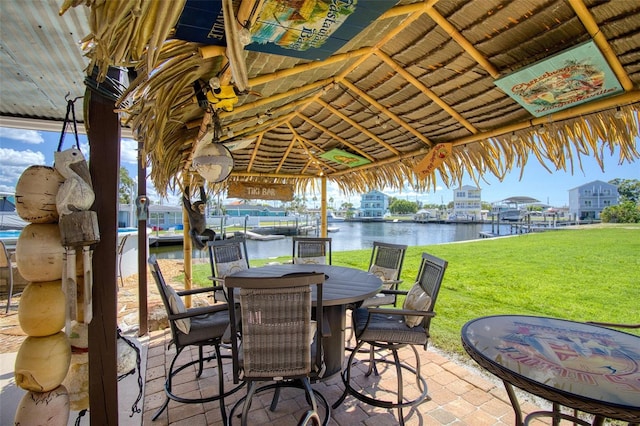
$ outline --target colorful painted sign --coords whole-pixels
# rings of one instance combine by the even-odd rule
[[[355,0],[266,0],[257,21],[251,29],[253,43],[247,46],[247,50],[251,50],[313,60],[324,60],[341,48],[387,10],[397,4],[396,0],[359,1]]]
[[[333,149],[318,156],[336,162],[351,168],[363,165],[370,163],[368,159],[362,157],[339,149]]]
[[[423,160],[415,166],[414,170],[420,178],[425,178],[434,172],[436,168],[440,166],[449,155],[450,157],[452,150],[452,144],[438,144],[427,154]]]
[[[245,47],[249,50],[313,60],[323,60],[336,52],[385,12],[396,4],[397,0],[360,1],[356,0],[265,0],[254,25],[250,28],[252,43]],[[211,45],[226,45],[221,0],[187,0],[185,6],[176,26],[176,38]]]
[[[495,84],[537,118],[584,103],[619,93],[623,91],[622,87],[600,51],[593,41],[589,41],[547,59],[540,61],[495,81]]]

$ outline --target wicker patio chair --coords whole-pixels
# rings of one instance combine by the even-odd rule
[[[387,305],[391,305],[396,306],[397,297],[397,293],[385,293],[384,290],[398,290],[398,286],[403,282],[400,278],[403,262],[408,245],[393,244],[382,242],[374,241],[369,266],[369,272],[379,276],[383,283],[383,291],[375,296],[367,299],[363,301],[361,307],[367,307]]]
[[[230,310],[231,324],[231,343],[233,359],[233,382],[248,381],[247,395],[238,401],[230,411],[230,422],[237,407],[243,405],[241,417],[243,426],[248,424],[249,411],[254,394],[271,389],[275,389],[270,409],[276,411],[280,388],[284,386],[303,387],[312,409],[302,414],[301,422],[313,421],[318,412],[316,395],[320,398],[326,410],[325,425],[329,419],[330,407],[322,395],[311,390],[311,382],[321,377],[324,371],[322,348],[323,311],[322,306],[322,286],[325,278],[323,273],[302,273],[273,278],[257,278],[227,277],[225,284],[229,290],[229,306],[240,306]],[[312,311],[312,292],[315,285],[316,307]],[[274,381],[258,387],[259,382]]]
[[[208,241],[207,244],[211,269],[211,275],[209,278],[213,281],[215,290],[214,297],[217,302],[227,302],[226,291],[224,285],[226,276],[242,270],[249,269],[249,262],[247,253],[246,240],[243,236],[235,236],[229,239]]]
[[[374,406],[385,408],[398,408],[399,423],[404,425],[403,407],[414,406],[428,399],[427,384],[420,371],[420,361],[416,346],[420,345],[427,349],[431,319],[435,316],[434,307],[448,262],[423,252],[421,263],[415,283],[409,292],[395,291],[407,296],[402,309],[373,307],[355,309],[351,315],[356,338],[356,345],[349,358],[342,376],[345,389],[342,396],[333,406],[335,408],[343,402],[347,395],[352,395],[361,401]],[[357,383],[351,382],[351,371],[355,357],[366,342],[373,347],[369,352],[369,367],[366,377],[375,371],[378,376],[376,364],[381,362],[394,365],[397,378],[396,401],[383,400],[384,392],[369,393],[366,389],[356,389]],[[414,374],[419,388],[423,392],[417,398],[410,400],[403,398],[403,369]],[[399,360],[398,350],[407,346],[412,347],[416,361],[415,367]],[[384,349],[391,351],[392,359],[383,356]]]
[[[5,313],[8,313],[11,305],[11,300],[13,293],[13,286],[14,282],[13,277],[13,266],[11,261],[11,257],[3,241],[0,241],[0,272],[6,271],[7,277],[6,279],[8,292],[7,297],[7,303]]]
[[[223,422],[226,426],[227,419],[224,399],[239,390],[242,384],[238,384],[229,390],[225,391],[224,386],[223,358],[231,358],[228,354],[222,355],[220,350],[223,337],[229,326],[228,304],[224,304],[186,309],[182,300],[182,296],[212,292],[212,288],[201,288],[182,291],[176,291],[166,283],[162,274],[155,256],[151,256],[148,261],[151,273],[155,280],[164,305],[167,311],[172,337],[170,344],[175,345],[176,352],[166,373],[165,389],[166,399],[164,403],[155,413],[152,420],[156,420],[167,407],[170,399],[182,403],[200,403],[218,401]],[[184,397],[175,394],[172,384],[174,377],[182,371],[197,363],[198,367],[196,378],[202,375],[204,361],[209,361],[214,359],[217,361],[218,391],[215,395],[194,398]],[[191,346],[198,346],[198,358],[194,360],[188,357],[189,361],[183,364],[178,364],[178,359],[183,350]],[[213,346],[215,350],[213,355],[205,357],[202,350],[206,346]]]
[[[313,237],[293,237],[293,252],[292,259],[294,264],[327,264],[331,266],[332,258],[331,238]]]

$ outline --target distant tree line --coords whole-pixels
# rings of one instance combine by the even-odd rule
[[[600,217],[603,222],[616,223],[640,223],[640,180],[634,179],[623,179],[615,178],[608,183],[618,186],[619,200],[618,205],[606,207],[601,213]]]

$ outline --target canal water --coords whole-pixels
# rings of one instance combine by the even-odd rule
[[[389,243],[404,244],[411,246],[421,246],[479,239],[481,232],[492,232],[491,224],[466,223],[448,224],[403,222],[339,222],[330,224],[331,227],[338,227],[339,231],[327,234],[332,238],[332,251],[336,252],[371,248],[373,241],[381,241]],[[251,259],[266,259],[281,256],[290,256],[292,252],[292,242],[291,237],[285,237],[280,239],[264,241],[254,240],[247,240],[247,248]],[[151,247],[149,251],[160,258],[177,259],[183,259],[182,246],[171,246]],[[500,225],[499,235],[507,235],[511,232],[510,225]],[[194,249],[193,258],[207,257],[206,253]],[[494,225],[493,232],[497,232],[497,225]]]

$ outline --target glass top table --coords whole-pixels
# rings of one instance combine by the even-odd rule
[[[516,414],[516,425],[527,424],[530,419],[525,418],[523,423],[519,406],[511,385],[558,404],[596,415],[595,424],[601,424],[604,418],[611,418],[634,423],[640,422],[640,336],[586,323],[543,317],[515,315],[499,315],[479,318],[470,321],[463,326],[461,333],[463,347],[476,362],[493,374],[503,380]],[[559,415],[555,410],[545,415]],[[535,417],[543,414],[530,413]]]

